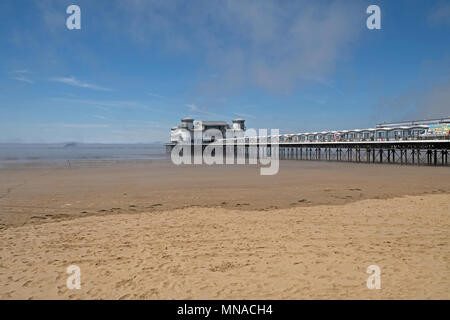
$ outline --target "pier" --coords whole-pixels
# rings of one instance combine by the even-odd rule
[[[400,141],[346,142],[291,143],[289,142],[279,144],[280,159],[304,160],[325,161],[339,161],[354,162],[377,163],[404,164],[417,165],[449,165],[448,159],[448,155],[450,148],[450,140],[436,140],[422,141]]]
[[[171,142],[165,145],[169,153],[176,145],[185,145],[193,156],[195,150],[204,150],[208,146],[214,146],[215,150],[221,150],[224,157],[232,155],[238,158],[238,164],[249,163],[254,159],[262,159],[274,156],[282,160],[337,161],[364,163],[378,163],[412,165],[449,166],[448,155],[450,148],[450,117],[440,119],[408,121],[378,124],[375,128],[301,133],[294,134],[258,135],[254,129],[251,136],[246,130],[243,119],[235,119],[231,126],[224,122],[207,122],[195,121],[188,117],[182,119],[182,125],[172,128],[171,135]]]
[[[412,165],[424,165],[449,166],[448,156],[450,148],[450,140],[438,139],[440,140],[418,140],[394,141],[334,142],[280,142],[277,144],[250,142],[237,143],[233,145],[222,145],[224,158],[227,152],[227,148],[233,148],[232,154],[245,159],[248,161],[250,155],[257,155],[257,158],[264,158],[272,156],[274,151],[279,153],[279,159],[284,160],[334,161],[339,161],[363,163],[378,163]],[[176,144],[170,143],[166,144],[169,153]],[[202,143],[202,150],[212,143]],[[195,145],[191,145],[193,155]],[[214,147],[220,147],[220,144]]]

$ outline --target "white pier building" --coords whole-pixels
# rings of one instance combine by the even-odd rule
[[[235,137],[243,137],[245,132],[245,119],[234,119],[231,125],[224,121],[196,121],[190,117],[186,117],[181,120],[181,124],[177,126],[171,128],[170,141],[172,143],[186,143],[193,142],[194,136],[194,131],[202,132],[202,142],[211,142],[214,138],[207,130],[213,129],[217,130],[221,132],[222,137],[226,137],[228,135]]]

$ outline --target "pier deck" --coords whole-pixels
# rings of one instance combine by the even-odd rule
[[[385,141],[356,141],[290,142],[280,142],[276,144],[249,142],[240,142],[230,145],[223,145],[223,153],[225,156],[227,148],[234,148],[234,154],[240,148],[244,150],[242,153],[247,159],[250,154],[257,154],[259,158],[264,158],[270,156],[274,151],[279,153],[279,158],[283,160],[345,161],[349,162],[374,163],[385,163],[411,165],[434,165],[449,166],[448,155],[450,148],[450,140],[446,139],[436,139],[434,140],[407,140]],[[167,142],[166,146],[169,153],[176,144]],[[202,149],[209,145],[211,143],[202,143]]]

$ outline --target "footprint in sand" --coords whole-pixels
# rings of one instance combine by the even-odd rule
[[[124,300],[129,298],[132,296],[130,294],[126,294],[124,295],[120,297],[119,296],[119,300]]]
[[[33,281],[29,280],[25,282],[22,286],[23,287],[29,287],[32,282]]]

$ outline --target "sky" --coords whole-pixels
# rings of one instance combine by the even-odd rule
[[[0,6],[0,143],[55,143],[72,141],[90,143],[139,143],[168,142],[171,127],[179,124],[181,118],[187,115],[199,120],[223,120],[229,122],[235,118],[245,118],[247,128],[278,129],[284,133],[363,128],[374,127],[376,123],[402,120],[429,119],[450,116],[450,2],[422,0],[369,1],[189,0],[1,0]],[[66,27],[67,7],[73,3],[81,8],[81,30],[70,30]],[[366,25],[368,5],[377,4],[381,10],[381,29],[369,30]]]

